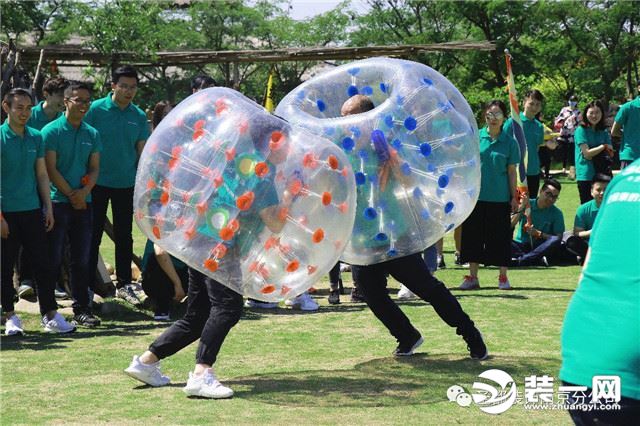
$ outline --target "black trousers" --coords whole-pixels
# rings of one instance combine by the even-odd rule
[[[593,199],[591,192],[592,181],[577,181],[577,185],[579,193],[580,203],[581,204],[583,204]]]
[[[184,317],[173,324],[149,346],[149,350],[161,359],[168,357],[179,351],[199,338],[200,340],[196,353],[196,363],[201,364],[214,365],[217,355],[230,329],[239,321],[243,307],[243,297],[229,288],[193,269],[188,267],[189,278],[188,299],[187,310]]]
[[[172,299],[176,296],[173,283],[160,266],[155,255],[151,255],[148,261],[145,269],[142,275],[142,286],[145,294],[155,302],[156,306],[156,312],[169,313]],[[175,270],[178,275],[185,293],[188,292],[188,270],[187,267]]]
[[[13,286],[13,267],[18,256],[18,252],[21,245],[33,264],[40,311],[42,315],[57,308],[54,294],[55,280],[55,273],[49,258],[46,233],[43,215],[40,209],[21,212],[5,212],[3,216],[9,227],[9,237],[1,240],[1,303],[3,312],[13,312],[14,306],[15,290]]]
[[[132,221],[133,217],[133,200],[134,188],[110,188],[97,185],[92,189],[93,219],[93,228],[89,262],[92,271],[97,267],[99,251],[105,224],[107,210],[109,201],[111,200],[115,245],[115,265],[118,278],[119,286],[131,283],[131,263],[133,256]]]
[[[527,175],[527,181],[528,189],[530,197],[537,197],[538,192],[540,184],[540,175]]]
[[[441,281],[435,278],[429,271],[419,252],[418,253],[374,265],[360,266],[352,265],[353,280],[358,282],[359,288],[364,296],[367,304],[375,315],[401,344],[412,342],[419,334],[403,311],[396,305],[387,292],[387,274],[389,274],[422,299],[430,303],[442,320],[452,327],[456,328],[458,335],[464,335],[474,329],[474,323],[464,311],[456,299]]]
[[[340,263],[339,260],[329,272],[329,278],[330,284],[334,284],[336,285],[338,284],[341,277],[340,267]]]
[[[471,214],[463,223],[462,227],[461,250],[461,257],[464,262],[471,262],[504,267],[508,266],[511,258],[511,248],[512,230],[510,226],[510,204],[506,202],[492,202],[478,201]]]

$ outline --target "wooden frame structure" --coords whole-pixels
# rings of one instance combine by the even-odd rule
[[[444,43],[388,46],[297,48],[266,50],[219,51],[204,50],[177,51],[161,51],[154,54],[143,54],[132,52],[117,52],[106,54],[78,45],[52,45],[40,47],[19,47],[18,52],[23,63],[37,63],[43,56],[47,59],[55,59],[59,65],[70,66],[83,66],[86,62],[107,66],[116,63],[128,63],[138,67],[153,66],[167,66],[198,65],[222,63],[271,62],[298,61],[316,61],[358,59],[377,56],[412,56],[423,52],[466,51],[471,50],[490,51],[495,50],[495,44],[490,42],[460,41],[453,41]]]

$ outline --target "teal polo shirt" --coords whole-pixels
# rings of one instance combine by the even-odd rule
[[[559,208],[552,204],[549,208],[541,209],[537,206],[537,198],[530,199],[531,213],[531,222],[533,227],[547,234],[556,235],[562,234],[565,230],[563,214]],[[527,243],[531,242],[529,234],[524,231],[524,226],[527,222],[525,215],[521,215],[517,228],[515,240],[520,243]],[[545,240],[539,239],[533,239],[533,244],[535,248]]]
[[[110,94],[105,97],[93,102],[84,119],[87,124],[95,128],[100,135],[102,146],[100,165],[100,171],[97,184],[103,186],[113,188],[128,188],[134,186],[138,161],[136,143],[141,140],[145,140],[149,137],[150,133],[145,113],[135,105],[130,103],[127,107],[122,110],[114,103]]]
[[[580,144],[587,144],[589,149],[596,147],[602,144],[606,144],[611,145],[609,132],[605,130],[597,131],[590,127],[585,127],[581,125],[577,127],[574,134],[575,150],[576,181],[591,181],[595,175],[595,169],[592,160],[588,160],[584,158],[580,149]]]
[[[580,281],[566,311],[561,336],[562,365],[559,378],[570,383],[591,387],[593,375],[616,375],[620,377],[622,396],[640,400],[640,261],[640,160],[636,160],[616,176],[608,186],[590,237],[590,255],[583,269]]]
[[[44,157],[44,146],[42,141],[41,132],[26,126],[23,137],[18,136],[10,127],[8,119],[0,126],[1,158],[1,212],[17,212],[33,210],[40,208],[41,204],[38,192],[35,168],[36,160]]]
[[[479,201],[498,202],[509,202],[511,197],[509,186],[508,170],[508,166],[520,163],[520,151],[516,141],[511,135],[504,131],[501,132],[496,140],[492,140],[489,134],[487,127],[480,129],[479,136],[481,166],[481,184],[479,196]]]
[[[633,100],[622,105],[615,117],[615,122],[619,123],[623,129],[623,136],[620,151],[620,160],[627,161],[633,161],[640,158],[640,95]]]
[[[55,120],[64,114],[61,112],[57,113],[55,117],[51,119],[47,116],[43,108],[44,101],[40,101],[37,105],[33,107],[31,111],[31,115],[26,125],[33,128],[37,130],[42,130],[46,125]]]
[[[536,118],[528,119],[524,113],[520,111],[520,116],[527,146],[528,157],[527,158],[527,176],[538,176],[540,173],[540,163],[538,153],[538,147],[544,143],[544,127]],[[509,118],[505,123],[502,131],[512,136],[513,132],[513,119]]]
[[[144,250],[143,257],[141,263],[141,268],[143,272],[146,271],[150,257],[155,256],[154,242],[148,239]],[[187,267],[185,263],[174,257],[169,255],[175,269],[177,270],[181,270]]]
[[[576,212],[574,223],[574,228],[578,227],[585,230],[591,230],[594,224],[596,216],[599,210],[595,200],[591,200],[579,206]]]
[[[87,174],[90,156],[94,153],[100,152],[102,148],[98,132],[83,121],[78,129],[70,125],[67,118],[63,115],[46,126],[42,130],[42,136],[46,151],[56,152],[57,159],[56,168],[73,190],[83,187],[81,180]],[[69,202],[68,198],[51,182],[51,198],[53,202]],[[91,202],[91,193],[86,196],[85,202]]]

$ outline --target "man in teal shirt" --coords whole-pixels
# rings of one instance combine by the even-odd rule
[[[569,304],[564,320],[561,337],[562,364],[559,375],[565,385],[583,386],[585,396],[593,392],[593,400],[599,399],[596,393],[597,376],[617,376],[619,380],[617,387],[620,409],[608,410],[598,407],[606,402],[601,399],[594,402],[588,411],[569,410],[576,424],[637,424],[640,414],[640,262],[640,173],[640,160],[636,160],[617,175],[609,185],[595,222],[589,243],[589,250],[578,286]],[[572,403],[574,398],[570,396],[567,402]]]
[[[596,174],[593,180],[591,191],[593,199],[579,206],[575,215],[573,231],[566,241],[566,247],[569,253],[578,256],[578,260],[581,265],[584,260],[588,249],[588,242],[590,238],[597,214],[601,205],[605,191],[611,180],[610,176],[602,174]]]
[[[611,130],[611,136],[616,137],[622,136],[622,142],[620,152],[621,169],[632,163],[636,159],[640,158],[640,79],[638,82],[638,96],[633,100],[622,105],[616,115],[614,124]]]
[[[534,89],[527,92],[524,101],[524,111],[519,113],[527,146],[527,168],[526,172],[529,194],[533,195],[538,193],[541,167],[538,152],[538,148],[544,144],[544,127],[541,122],[536,119],[536,115],[540,113],[544,99],[544,97],[539,90]],[[513,135],[513,119],[509,118],[504,125],[503,131],[510,135]],[[551,150],[556,149],[556,144],[551,142],[546,145]]]
[[[533,198],[529,200],[530,207],[529,220],[526,216],[526,202],[522,201],[519,210],[513,215],[511,221],[513,227],[517,224],[516,238],[512,241],[512,262],[515,266],[548,265],[547,257],[553,255],[561,243],[562,235],[564,231],[564,219],[561,210],[554,205],[557,200],[561,190],[561,184],[556,180],[551,178],[544,181],[537,198]]]
[[[44,83],[43,88],[44,101],[42,101],[32,108],[31,116],[26,125],[37,130],[41,130],[46,125],[63,115],[65,109],[64,100],[64,92],[70,83],[62,77],[50,78]]]
[[[2,309],[6,319],[5,335],[23,335],[22,323],[14,311],[13,267],[21,244],[33,263],[42,322],[45,332],[66,333],[74,331],[75,327],[67,322],[58,312],[54,294],[55,273],[47,254],[47,233],[54,227],[54,220],[49,192],[49,181],[44,160],[44,149],[40,132],[26,126],[31,113],[32,99],[28,91],[21,89],[12,89],[4,96],[2,107],[9,117],[0,128],[1,160],[0,207],[2,264],[0,285]]]
[[[116,273],[118,280],[116,295],[134,304],[140,303],[131,286],[131,264],[133,252],[132,226],[133,214],[133,197],[137,164],[145,142],[149,135],[149,128],[145,113],[132,102],[137,90],[138,80],[137,70],[130,66],[121,66],[112,73],[112,93],[92,104],[85,118],[85,122],[96,129],[100,135],[102,146],[99,177],[96,186],[92,189],[93,205],[93,233],[89,260],[92,270],[97,265],[99,250],[105,223],[108,204],[111,200],[115,240]]]
[[[70,262],[71,268],[70,281],[73,298],[74,321],[79,325],[90,327],[101,324],[99,319],[94,316],[90,308],[89,286],[94,276],[93,271],[89,264],[89,252],[92,235],[91,191],[98,177],[99,159],[101,147],[99,135],[95,129],[82,121],[89,108],[91,95],[89,87],[81,83],[73,83],[64,91],[65,114],[44,127],[42,131],[42,135],[46,150],[45,161],[51,181],[51,194],[55,223],[54,228],[49,238],[49,247],[50,257],[54,268],[58,269],[62,263],[65,241],[68,237],[70,248]]]

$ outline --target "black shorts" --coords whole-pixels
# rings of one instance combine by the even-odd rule
[[[511,256],[511,250],[512,230],[510,226],[510,216],[511,210],[509,202],[492,202],[478,201],[471,214],[462,225],[461,257],[464,262],[482,263],[486,265],[503,266],[508,266]]]

